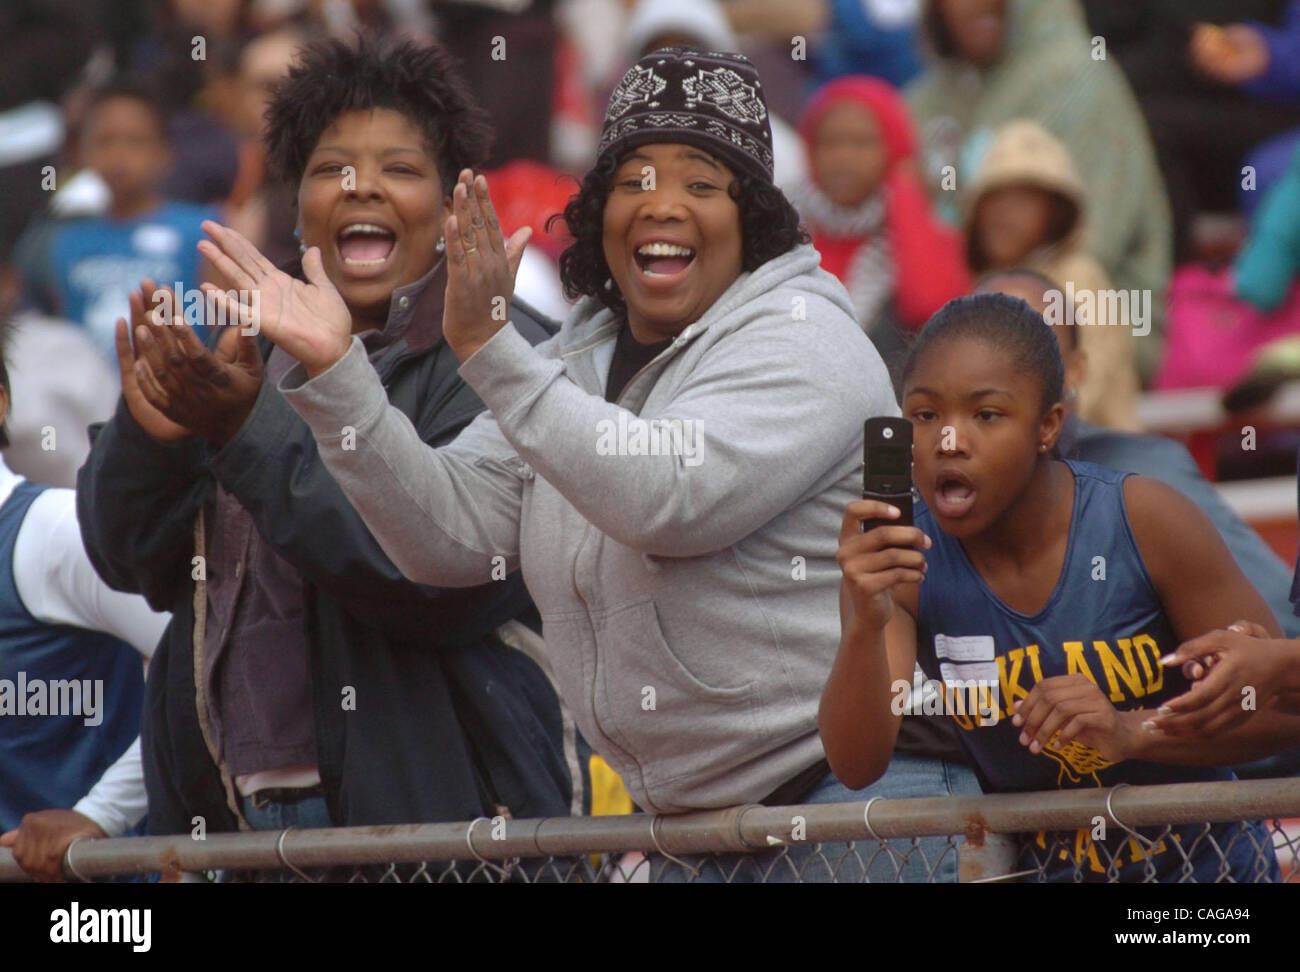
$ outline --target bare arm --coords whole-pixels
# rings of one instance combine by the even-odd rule
[[[899,679],[910,688],[916,654],[917,585],[924,578],[925,562],[921,551],[930,544],[918,527],[878,527],[864,534],[860,529],[861,519],[886,515],[887,504],[863,500],[848,505],[840,537],[839,560],[844,576],[841,591],[842,640],[819,707],[819,726],[830,767],[838,778],[850,788],[858,789],[878,779],[888,767],[901,720],[901,710],[893,702],[899,695],[893,688]]]
[[[1134,475],[1125,480],[1124,492],[1128,518],[1151,580],[1179,638],[1183,643],[1242,621],[1275,638],[1281,633],[1265,601],[1244,577],[1212,523],[1193,502],[1176,490],[1156,480]],[[1260,758],[1295,744],[1300,738],[1300,718],[1274,710],[1259,711],[1232,728],[1220,728],[1177,734],[1158,729],[1165,717],[1147,710],[1119,712],[1097,703],[1094,686],[1085,685],[1076,677],[1071,685],[1062,678],[1041,682],[1017,710],[1032,745],[1043,746],[1059,729],[1061,745],[1074,738],[1099,749],[1107,758],[1140,760],[1185,765],[1228,765]]]

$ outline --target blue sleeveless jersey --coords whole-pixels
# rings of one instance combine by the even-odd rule
[[[13,557],[18,531],[33,501],[46,487],[21,481],[0,509],[0,831],[17,827],[24,813],[51,808],[71,808],[124,752],[138,734],[144,683],[141,657],[132,647],[109,635],[69,626],[48,625],[32,617],[20,599],[14,578]]]
[[[1039,612],[1028,616],[1005,605],[974,569],[959,541],[943,533],[922,500],[916,504],[915,523],[933,539],[926,581],[919,586],[918,663],[929,681],[948,683],[941,695],[944,712],[955,720],[959,740],[989,793],[1233,779],[1230,770],[1132,761],[1110,764],[1095,750],[1076,741],[1063,749],[1050,745],[1035,755],[1017,741],[1021,730],[1011,723],[1012,708],[1039,680],[1078,672],[1096,684],[1118,710],[1154,709],[1190,687],[1180,671],[1164,669],[1158,661],[1180,643],[1146,570],[1126,514],[1121,483],[1128,474],[1086,462],[1065,460],[1075,476],[1074,503],[1063,569],[1054,590]],[[1039,834],[1025,849],[1049,880],[1105,880],[1113,860],[1120,880],[1141,880],[1154,869],[1159,878],[1174,880],[1194,867],[1198,879],[1214,880],[1223,865],[1199,826],[1140,831],[1153,842],[1134,840],[1111,824],[1106,839],[1093,842],[1087,829],[1071,835]],[[1276,862],[1270,850],[1258,856],[1254,844],[1269,848],[1268,834],[1259,824],[1219,824],[1212,828],[1219,846],[1229,849],[1231,875],[1237,880],[1276,879]]]

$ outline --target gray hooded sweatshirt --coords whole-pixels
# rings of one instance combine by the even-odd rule
[[[621,318],[589,297],[576,307],[556,337],[534,348],[508,323],[463,364],[459,372],[489,407],[448,446],[430,449],[388,400],[356,337],[346,357],[310,381],[299,364],[280,383],[286,398],[311,426],[328,468],[395,564],[412,580],[438,586],[474,585],[519,566],[543,620],[547,656],[559,691],[585,737],[620,775],[637,805],[654,812],[675,812],[755,802],[823,757],[816,710],[840,637],[838,535],[845,505],[861,494],[862,422],[869,416],[899,414],[884,364],[854,319],[846,291],[805,244],[737,278],[708,311],[630,380],[616,404],[602,397]]]

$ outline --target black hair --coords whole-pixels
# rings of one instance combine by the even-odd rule
[[[13,325],[11,318],[0,321],[0,384],[9,400],[9,411],[13,407],[11,387],[7,369],[6,358]],[[7,428],[7,413],[4,421],[0,423],[0,450],[8,449],[10,443]]]
[[[1047,292],[1054,291],[1063,296],[1063,289],[1059,283],[1041,271],[1027,267],[1017,267],[1009,269],[993,271],[979,278],[976,282],[973,293],[998,292],[996,284],[1001,281],[1018,280],[1043,288],[1045,303]],[[1079,342],[1075,322],[1075,311],[1073,306],[1062,298],[1063,310],[1063,319],[1062,323],[1066,337],[1066,344],[1070,350],[1077,350]]]
[[[444,194],[449,196],[462,168],[478,168],[486,158],[493,136],[487,113],[478,105],[449,52],[441,45],[389,40],[363,31],[352,44],[334,38],[311,42],[300,49],[297,61],[277,87],[266,113],[265,145],[271,172],[295,186],[300,182],[308,160],[325,129],[345,112],[383,108],[398,111],[421,130],[437,163]]]
[[[166,108],[156,92],[157,85],[138,75],[121,75],[111,79],[95,90],[91,96],[84,115],[83,128],[87,125],[95,112],[107,101],[116,98],[130,99],[144,106],[154,118],[157,124],[160,138],[168,140],[168,122]]]
[[[1026,187],[1036,189],[1049,197],[1052,208],[1043,238],[1034,246],[1050,246],[1066,238],[1078,223],[1081,215],[1079,204],[1059,191],[1027,182]],[[980,246],[979,237],[972,222],[971,230],[967,235],[967,265],[977,274],[990,269],[990,262]],[[982,200],[982,196],[975,204],[974,213],[978,213],[978,208]],[[996,190],[991,188],[984,195]]]
[[[1042,389],[1041,409],[1043,413],[1062,398],[1064,383],[1064,366],[1059,346],[1051,326],[1046,323],[1043,316],[1022,299],[999,293],[986,293],[955,298],[944,305],[928,320],[911,346],[902,373],[901,386],[905,386],[925,352],[934,346],[948,340],[963,338],[981,341],[991,348],[1011,354],[1017,371],[1036,376]]]
[[[563,212],[549,218],[546,229],[562,219],[572,240],[560,257],[559,268],[565,295],[571,300],[593,295],[611,309],[622,314],[626,309],[624,299],[613,280],[603,250],[603,215],[615,171],[635,148],[630,147],[621,158],[606,153],[585,175],[576,194],[571,197]],[[751,271],[800,244],[810,242],[810,237],[801,226],[798,214],[779,188],[766,180],[740,171],[727,188],[739,209],[742,243],[742,270]]]

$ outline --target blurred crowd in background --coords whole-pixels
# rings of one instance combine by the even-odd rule
[[[1028,265],[1058,283],[1081,321],[1077,343],[1090,365],[1077,390],[1080,416],[1099,426],[1138,431],[1138,396],[1142,388],[1214,387],[1239,406],[1256,406],[1300,369],[1300,302],[1293,284],[1300,258],[1300,3],[1272,0],[702,0],[9,0],[0,13],[0,308],[12,322],[11,466],[41,482],[70,486],[85,453],[82,428],[110,413],[117,393],[112,329],[140,278],[197,286],[199,222],[213,216],[244,233],[275,261],[295,258],[294,190],[268,178],[259,133],[268,96],[307,39],[366,30],[440,40],[455,56],[496,127],[488,179],[507,232],[528,223],[534,232],[517,293],[552,318],[568,311],[555,265],[566,238],[547,218],[561,210],[593,158],[606,98],[619,75],[644,52],[673,44],[744,52],[759,66],[772,114],[777,183],[797,206],[828,270],[845,282],[863,327],[891,362],[932,312],[991,271]],[[1244,476],[1290,467],[1295,442],[1287,435],[1250,458]]]
[[[262,135],[265,108],[306,42],[368,34],[440,42],[453,56],[496,131],[485,175],[505,234],[532,227],[514,295],[549,318],[565,318],[573,304],[562,288],[558,262],[569,240],[559,215],[595,160],[606,104],[618,81],[642,55],[671,45],[746,54],[757,67],[771,120],[775,182],[795,207],[825,269],[844,284],[857,322],[875,344],[893,377],[920,328],[943,305],[1015,270],[1034,290],[1062,342],[1069,421],[1060,454],[1155,476],[1181,489],[1207,513],[1290,637],[1300,637],[1287,557],[1295,554],[1294,488],[1288,484],[1286,540],[1270,549],[1206,480],[1290,475],[1300,443],[1300,411],[1244,438],[1221,420],[1199,462],[1144,421],[1143,393],[1200,388],[1226,417],[1264,415],[1300,365],[1300,0],[332,0],[4,0],[0,14],[0,308],[10,404],[0,441],[6,467],[36,483],[72,487],[89,451],[86,428],[113,415],[121,392],[115,325],[146,278],[189,295],[209,276],[197,249],[207,218],[234,228],[283,268],[299,262],[297,187],[273,179]],[[87,618],[37,620],[115,631],[144,655],[159,635],[143,612],[138,639]],[[593,807],[607,811],[633,808],[617,781],[593,776]],[[1300,772],[1300,749],[1254,772],[1258,776]],[[81,555],[69,496],[54,521]],[[121,496],[139,490],[141,462],[129,462]],[[217,329],[185,308],[185,317],[210,344]],[[374,540],[359,534],[352,547],[369,551]],[[192,671],[180,694],[193,704]]]

